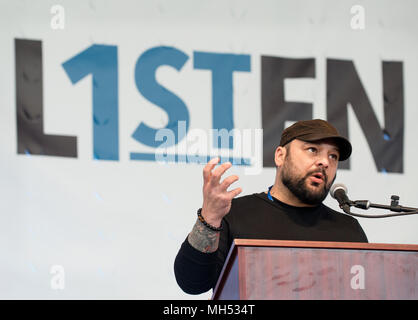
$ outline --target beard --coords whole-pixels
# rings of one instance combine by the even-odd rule
[[[282,173],[281,174],[282,183],[288,188],[291,193],[304,203],[310,205],[319,205],[327,196],[329,192],[331,185],[335,181],[336,175],[333,180],[329,185],[328,182],[328,177],[325,172],[323,168],[315,170],[308,172],[305,176],[301,177],[296,174],[293,164],[290,158],[290,154],[286,155],[286,159],[287,158],[281,169]],[[312,189],[308,187],[307,179],[312,175],[319,172],[322,173],[324,182],[323,187],[319,188]],[[318,186],[320,184],[313,183],[314,186]]]

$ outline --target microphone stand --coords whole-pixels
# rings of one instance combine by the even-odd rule
[[[397,213],[378,215],[365,215],[356,213],[352,213],[349,209],[344,211],[348,214],[355,216],[361,217],[372,218],[382,218],[396,216],[403,216],[407,215],[418,214],[418,208],[399,206],[399,196],[395,195],[391,195],[391,205],[384,205],[371,203],[369,200],[360,200],[350,201],[344,205],[353,206],[362,209],[367,210],[370,208],[386,209]]]

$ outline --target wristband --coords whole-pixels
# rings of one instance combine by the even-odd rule
[[[201,208],[199,208],[197,212],[198,217],[199,221],[203,224],[208,228],[213,231],[217,231],[217,232],[222,230],[222,223],[220,227],[215,227],[206,222],[201,214]]]

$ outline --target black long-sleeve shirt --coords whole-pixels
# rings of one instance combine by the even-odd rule
[[[350,216],[335,211],[323,204],[315,207],[296,207],[288,205],[274,198],[270,200],[264,192],[233,199],[230,211],[222,221],[223,230],[221,231],[218,249],[212,253],[203,253],[192,247],[186,238],[177,254],[174,265],[174,269],[177,282],[184,292],[191,294],[199,294],[214,288],[232,243],[235,238],[249,239],[294,240],[317,241],[358,242],[368,242],[366,235],[357,220]]]

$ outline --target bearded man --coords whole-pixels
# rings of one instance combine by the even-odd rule
[[[198,211],[198,218],[193,228],[179,250],[174,265],[175,276],[178,284],[188,294],[199,294],[214,288],[232,243],[235,238],[248,239],[297,240],[314,241],[368,242],[366,235],[356,219],[333,210],[322,203],[326,197],[336,177],[338,162],[349,158],[352,151],[351,143],[339,134],[337,130],[327,121],[317,119],[297,122],[283,131],[280,143],[275,152],[276,175],[274,185],[262,192],[237,198],[234,198],[243,191],[239,188],[227,191],[231,184],[238,180],[238,176],[232,175],[221,181],[222,175],[232,166],[228,161],[215,168],[220,158],[212,159],[203,169],[203,206]]]

